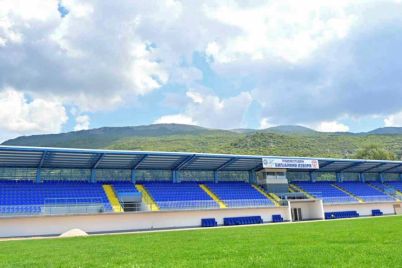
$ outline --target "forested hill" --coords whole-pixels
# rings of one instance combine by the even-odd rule
[[[211,152],[212,153],[258,154],[267,155],[332,157],[352,157],[358,149],[370,144],[375,144],[395,154],[400,160],[402,148],[402,128],[384,128],[365,133],[325,133],[298,126],[281,126],[263,130],[243,129],[229,130],[209,129],[196,126],[173,124],[158,124],[154,125],[130,127],[109,127],[58,134],[25,136],[6,141],[2,145],[40,146],[59,147],[92,148],[124,149],[133,150]]]

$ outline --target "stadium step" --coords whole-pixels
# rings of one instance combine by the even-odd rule
[[[105,185],[102,185],[105,192],[114,212],[124,212],[124,211],[114,191],[112,186],[107,184],[103,184]]]
[[[310,194],[309,193],[305,191],[301,188],[293,184],[289,184],[289,185],[294,191],[292,192],[300,192],[304,193],[307,197],[311,199],[315,199],[315,197]]]
[[[381,188],[374,186],[376,185],[372,185],[371,183],[368,183],[367,185],[375,189],[380,192],[385,194],[390,197],[396,199],[397,201],[401,201],[401,198],[391,195],[387,193],[382,189],[379,189]],[[396,192],[398,192],[397,190]]]
[[[227,205],[214,194],[206,185],[202,184],[198,185],[216,202],[219,206],[221,208],[227,208]]]
[[[276,205],[274,206],[280,206],[280,205],[275,198],[271,196],[272,195],[267,193],[259,187],[255,185],[253,185],[251,186],[263,195],[270,200]]]
[[[289,186],[288,189],[289,192],[295,192],[295,190],[293,188]]]
[[[279,196],[274,193],[269,193],[269,194],[272,198],[278,202],[282,201],[282,200]]]
[[[394,189],[396,190],[394,191],[398,194],[397,195],[401,197],[401,198],[398,199],[401,199],[402,198],[402,191],[400,191],[391,185],[387,183],[384,184]]]
[[[359,203],[365,203],[364,200],[355,195],[350,192],[346,190],[341,187],[338,186],[334,184],[331,184],[331,186],[341,191],[355,199],[359,201]]]
[[[140,184],[136,184],[135,186],[138,191],[142,193],[143,201],[149,206],[151,211],[159,211],[160,209],[156,202],[155,201],[152,197],[148,192],[144,186]]]

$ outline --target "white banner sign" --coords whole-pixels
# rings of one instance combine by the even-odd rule
[[[263,158],[263,168],[271,168],[292,169],[319,169],[319,164],[318,160],[310,159],[288,159],[290,158],[285,159],[265,158]]]

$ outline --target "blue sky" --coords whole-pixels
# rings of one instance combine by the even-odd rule
[[[44,1],[0,0],[0,117],[0,141],[20,135],[62,132],[107,126],[125,126],[158,123],[182,123],[214,128],[262,128],[286,124],[297,124],[323,131],[346,131],[359,132],[386,126],[402,126],[402,2],[398,0],[376,1],[320,1],[316,0],[296,1],[284,0],[278,1],[123,1],[115,3],[107,1],[80,1],[74,0]]]

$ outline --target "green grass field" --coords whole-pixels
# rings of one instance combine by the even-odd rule
[[[218,228],[214,229],[116,235],[94,236],[74,238],[9,241],[0,242],[0,267],[402,267],[402,217],[369,218],[352,220],[340,220],[294,224],[284,224],[234,228]]]

